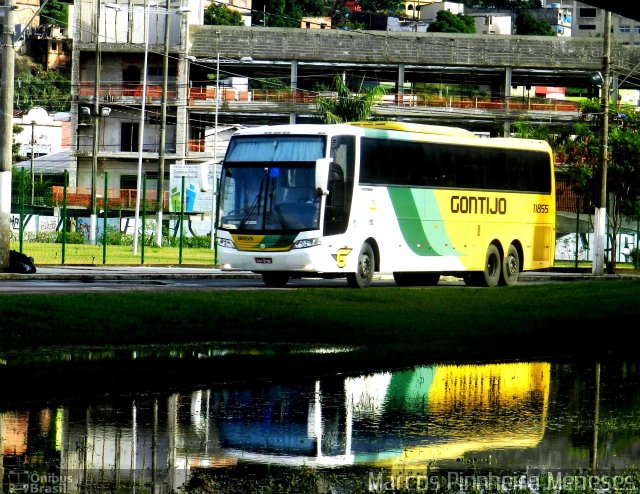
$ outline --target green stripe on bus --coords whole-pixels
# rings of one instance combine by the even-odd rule
[[[388,192],[405,242],[416,255],[425,256],[460,255],[453,247],[445,229],[443,221],[433,191],[428,189],[395,188],[389,187]],[[425,233],[425,226],[429,228]]]

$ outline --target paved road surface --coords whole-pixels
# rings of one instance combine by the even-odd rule
[[[250,272],[227,272],[208,267],[123,266],[46,266],[38,267],[37,274],[27,275],[0,273],[0,293],[34,293],[105,292],[134,290],[138,291],[179,290],[260,289],[264,288],[260,276]],[[595,276],[588,273],[556,272],[530,272],[522,274],[519,283],[535,283],[618,279],[627,278],[629,275],[609,275]],[[309,287],[346,287],[346,281],[342,279],[329,280],[317,279],[292,279],[287,286],[292,288]],[[377,276],[371,287],[393,286],[394,282],[391,276]],[[456,285],[465,285],[455,278],[442,278],[439,284]]]

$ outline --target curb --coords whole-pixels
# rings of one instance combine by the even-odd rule
[[[87,282],[103,280],[151,280],[174,279],[260,279],[261,275],[251,272],[225,272],[215,268],[181,268],[161,267],[157,268],[137,267],[109,267],[79,266],[57,267],[41,266],[45,271],[32,274],[0,273],[0,280],[41,280],[64,281],[83,281]],[[608,281],[630,279],[640,279],[640,275],[632,274],[609,274],[595,275],[588,273],[564,272],[527,272],[520,274],[519,282],[558,282],[581,281]],[[391,275],[377,275],[378,279],[391,278]],[[63,271],[68,270],[68,272],[45,272],[50,269]],[[170,272],[173,268],[176,272]]]

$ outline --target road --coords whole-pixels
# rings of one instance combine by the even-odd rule
[[[248,272],[232,273],[206,267],[96,266],[45,266],[38,268],[36,275],[16,275],[0,273],[0,294],[41,293],[100,293],[126,291],[178,291],[193,290],[197,291],[266,289],[259,276]],[[588,273],[552,272],[522,273],[519,283],[524,284],[534,283],[621,279],[627,275],[612,275],[594,276]],[[285,289],[308,288],[347,288],[345,279],[291,279]],[[392,276],[376,276],[370,288],[395,286]],[[443,277],[438,285],[464,286],[463,282],[457,278]]]

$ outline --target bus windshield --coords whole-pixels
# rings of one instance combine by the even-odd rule
[[[264,232],[295,232],[318,229],[320,217],[320,199],[315,187],[315,161],[291,164],[274,164],[268,167],[260,166],[256,163],[227,163],[224,168],[221,183],[221,195],[220,228],[230,230]]]

